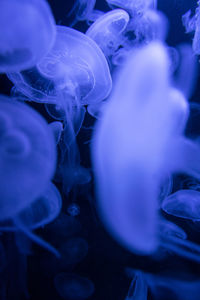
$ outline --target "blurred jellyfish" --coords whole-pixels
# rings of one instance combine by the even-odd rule
[[[17,102],[10,98],[1,95],[0,130],[0,152],[1,163],[0,176],[1,180],[0,189],[0,206],[1,212],[0,217],[0,221],[10,218],[14,216],[33,202],[43,193],[54,173],[56,161],[56,153],[55,144],[52,132],[50,131],[46,122],[38,113],[23,103]]]
[[[139,271],[136,271],[130,285],[127,296],[126,296],[125,300],[147,300],[148,292],[148,287],[144,277],[143,273]]]
[[[67,211],[67,213],[71,216],[75,217],[79,215],[80,213],[80,206],[76,203],[72,203],[68,206]]]
[[[162,204],[162,209],[168,214],[185,219],[188,219],[194,221],[200,221],[200,193],[199,191],[191,190],[180,190],[176,192],[165,198]]]
[[[101,101],[107,97],[111,90],[112,83],[110,73],[106,59],[99,48],[94,41],[79,31],[63,26],[56,26],[57,33],[54,45],[50,52],[33,68],[19,73],[9,73],[8,76],[11,81],[15,84],[18,90],[27,96],[30,100],[38,102],[53,104],[70,107],[73,105],[95,103]]]
[[[83,238],[79,237],[75,237],[68,239],[69,240],[63,242],[59,248],[59,252],[61,253],[61,258],[62,262],[61,264],[63,268],[63,266],[74,265],[82,261],[86,256],[88,252],[88,245],[87,241]]]
[[[199,155],[200,145],[185,138],[183,134],[188,115],[188,104],[182,93],[170,86],[169,71],[169,59],[165,48],[161,43],[153,42],[139,50],[133,52],[128,59],[124,67],[119,73],[114,92],[104,111],[103,118],[97,122],[94,134],[92,148],[92,156],[96,185],[97,205],[99,213],[108,230],[120,243],[133,252],[150,254],[155,251],[158,245],[157,224],[157,210],[160,187],[164,177],[178,171],[187,173],[193,176],[199,176],[200,172]]]
[[[129,16],[127,12],[121,9],[115,9],[115,10],[107,12],[102,16],[97,19],[97,21],[92,24],[89,28],[86,33],[87,36],[94,40],[101,49],[105,55],[107,57],[111,56],[118,49],[122,42],[123,38],[122,34],[126,27],[129,21]]]
[[[83,300],[88,298],[91,297],[94,292],[95,288],[94,285],[91,280],[87,279],[89,278],[79,276],[75,274],[69,273],[60,273],[55,276],[54,280],[54,284],[57,291],[60,297],[67,300]]]
[[[159,256],[161,251],[161,256],[166,257],[166,255],[174,254],[185,259],[200,263],[200,246],[197,244],[186,239],[187,235],[182,228],[172,223],[165,220],[160,219],[158,225],[159,249],[158,247],[158,251],[154,253],[154,257]]]
[[[190,274],[186,274],[186,278],[180,279],[176,279],[168,277],[170,276],[165,277],[164,275],[155,275],[148,273],[144,273],[144,277],[148,285],[155,300],[159,300],[161,299],[166,300],[170,299],[175,300],[186,300],[191,299],[191,295],[192,295],[192,299],[197,300],[199,299],[200,287],[200,283],[198,278],[192,277],[191,278]]]
[[[128,25],[126,29],[125,34],[126,39],[124,43],[124,47],[126,48],[130,48],[143,44],[147,44],[153,40],[157,40],[164,41],[166,38],[168,30],[168,21],[166,17],[162,12],[150,9],[147,9],[143,14],[136,17],[131,20]]]
[[[32,229],[36,229],[45,225],[53,221],[59,214],[61,210],[62,205],[62,201],[61,196],[58,190],[54,184],[50,183],[42,196],[41,196],[22,210],[15,216],[15,220],[20,220],[21,224],[22,224],[26,227]],[[3,224],[0,228],[1,231],[16,231],[19,229],[13,225],[14,226],[3,226]]]
[[[198,6],[193,17],[191,17],[191,9],[182,16],[182,21],[187,33],[193,32],[194,30],[194,36],[192,44],[192,47],[195,54],[198,55],[200,54],[200,29],[199,25],[200,21],[200,12],[199,1],[197,1],[197,4]]]
[[[74,235],[80,232],[81,230],[81,225],[77,218],[70,216],[61,212],[61,214],[51,223],[45,229],[48,235],[54,239],[58,243],[63,243],[63,240],[67,240],[65,239],[71,237]]]
[[[68,17],[73,16],[71,15],[75,14],[75,18],[74,19],[70,25],[72,28],[77,22],[81,21],[85,21],[89,19],[90,19],[91,14],[93,13],[96,2],[96,0],[75,0],[75,3],[71,10],[67,16]]]
[[[179,53],[179,63],[176,72],[176,76],[174,79],[175,86],[179,89],[180,89],[186,98],[190,98],[191,97],[195,87],[197,79],[197,62],[196,58],[193,53],[191,45],[187,44],[182,44],[177,47],[177,49]]]
[[[0,0],[0,26],[1,30],[0,41],[0,72],[6,73],[7,72],[18,72],[32,67],[40,61],[47,53],[51,48],[55,39],[55,22],[51,10],[46,0],[34,0],[30,1],[22,0]]]

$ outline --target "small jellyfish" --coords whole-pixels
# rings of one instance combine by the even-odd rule
[[[93,282],[89,279],[85,277],[82,277],[72,273],[60,273],[55,276],[54,280],[54,284],[57,291],[60,297],[67,300],[82,300],[87,299],[92,296],[95,290],[95,288]]]
[[[191,10],[187,11],[182,17],[182,23],[186,30],[186,33],[189,33],[194,31],[194,36],[192,44],[192,47],[195,54],[198,55],[200,54],[200,25],[199,27],[200,19],[200,9],[199,5],[200,3],[198,0],[197,4],[198,6],[196,9],[195,14],[192,18],[191,15]]]
[[[199,191],[191,190],[180,190],[176,192],[165,198],[161,206],[164,211],[168,214],[185,219],[186,219],[194,221],[200,221],[200,193]]]
[[[99,102],[106,98],[109,94],[112,86],[112,82],[107,62],[102,52],[93,40],[77,30],[63,26],[56,26],[56,39],[54,45],[51,50],[34,68],[18,73],[11,73],[7,74],[9,78],[16,86],[19,91],[27,96],[30,100],[43,103],[54,104],[62,107],[82,104],[83,105]]]
[[[70,25],[72,28],[77,22],[81,21],[85,21],[89,19],[91,15],[94,10],[95,4],[96,4],[96,0],[76,0],[74,5],[71,10],[67,16],[68,17],[72,16],[75,12],[75,17],[73,21]]]
[[[176,172],[183,172],[198,178],[200,173],[200,146],[195,142],[189,140],[183,135],[188,115],[188,104],[183,94],[171,86],[169,69],[170,63],[166,48],[159,42],[153,42],[131,53],[124,66],[120,71],[116,80],[115,88],[103,114],[102,119],[97,121],[94,133],[92,147],[92,160],[94,170],[98,212],[110,234],[121,244],[132,252],[142,254],[151,254],[156,250],[159,244],[159,239],[157,231],[158,221],[158,204],[161,184],[164,178]]]
[[[81,225],[77,218],[70,216],[61,212],[61,213],[53,222],[48,225],[49,226],[43,229],[46,230],[47,234],[47,236],[49,232],[49,236],[56,240],[56,242],[60,243],[67,238],[71,237],[80,232],[81,230]]]
[[[87,112],[93,117],[97,119],[101,119],[104,107],[106,106],[106,101],[103,101],[95,104],[91,104],[87,106]]]
[[[147,300],[148,292],[148,287],[144,277],[143,273],[139,271],[136,271],[130,285],[127,296],[126,296],[125,300]]]
[[[129,16],[127,12],[121,9],[115,9],[115,10],[107,12],[102,16],[97,19],[89,28],[86,32],[86,35],[93,39],[101,49],[105,55],[107,57],[111,56],[118,49],[121,44],[123,40],[123,38],[122,34],[126,27],[129,21]]]
[[[14,72],[18,72],[32,67],[40,61],[47,53],[51,48],[55,39],[55,22],[51,10],[46,0],[34,0],[30,1],[22,0],[0,0],[0,26],[1,30],[0,41],[0,73]]]
[[[38,113],[28,106],[23,103],[17,102],[13,99],[5,96],[1,96],[0,131],[0,162],[1,166],[0,171],[0,176],[1,180],[0,187],[0,207],[1,211],[0,218],[1,221],[11,218],[29,205],[39,197],[45,190],[55,171],[56,159],[56,151],[54,137],[46,122]]]
[[[62,243],[60,247],[59,246],[59,251],[61,254],[61,260],[62,260],[61,264],[63,268],[63,266],[74,265],[82,261],[86,256],[88,252],[88,245],[87,241],[83,238],[79,237],[73,237]]]
[[[80,213],[80,208],[78,204],[76,203],[72,203],[68,206],[67,211],[67,213],[71,216],[75,217],[79,215]]]

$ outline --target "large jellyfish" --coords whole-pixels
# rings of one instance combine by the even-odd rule
[[[77,104],[77,102],[85,105],[86,104],[98,102],[102,100],[108,96],[111,90],[112,83],[110,73],[106,59],[101,51],[94,41],[79,31],[63,26],[56,26],[56,39],[53,47],[49,53],[33,68],[19,73],[11,73],[7,75],[16,86],[19,91],[27,96],[30,100],[38,102],[54,104],[71,103]]]
[[[0,208],[1,212],[0,217],[1,221],[12,217],[30,204],[42,194],[46,188],[54,173],[56,161],[56,152],[54,139],[53,135],[46,122],[38,113],[26,105],[15,101],[16,100],[5,96],[1,96],[0,129],[0,158],[1,162],[0,175],[1,180],[0,187]]]
[[[32,67],[42,59],[52,47],[55,37],[55,24],[53,16],[48,3],[44,0],[34,0],[30,1],[24,0],[0,0],[0,26],[1,30],[0,39],[0,72],[18,72]]]
[[[199,177],[200,164],[199,153],[200,148],[198,144],[187,139],[182,135],[188,115],[188,103],[181,92],[170,86],[169,69],[169,60],[165,46],[158,42],[153,42],[131,54],[124,67],[119,73],[115,88],[104,112],[102,119],[98,121],[94,133],[92,148],[92,156],[96,185],[97,207],[103,222],[111,234],[123,245],[131,251],[143,254],[149,254],[155,251],[158,245],[157,222],[157,211],[160,186],[166,176],[174,172],[185,172],[191,175]]]

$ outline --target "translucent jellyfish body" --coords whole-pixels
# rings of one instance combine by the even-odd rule
[[[0,25],[1,29],[0,42],[0,72],[17,72],[32,67],[42,59],[52,47],[55,37],[55,22],[50,8],[45,0],[34,0],[30,1],[22,0],[0,0]]]
[[[180,190],[176,192],[165,198],[162,204],[162,209],[168,214],[178,217],[191,220],[194,221],[200,221],[200,192],[193,190]]]
[[[92,156],[95,178],[98,211],[105,225],[111,234],[123,245],[131,251],[141,253],[151,253],[155,251],[158,245],[157,222],[157,209],[161,185],[164,178],[174,172],[179,171],[198,175],[199,166],[199,146],[183,137],[183,132],[188,114],[188,105],[186,100],[180,92],[170,86],[169,73],[170,62],[165,48],[161,43],[153,42],[131,54],[122,70],[118,73],[118,79],[110,100],[105,108],[102,119],[97,121],[94,132],[92,148]]]
[[[107,97],[110,92],[112,84],[110,73],[106,59],[101,51],[94,41],[79,31],[63,26],[56,26],[57,33],[54,45],[50,52],[41,60],[37,67],[20,73],[13,73],[8,75],[12,82],[16,85],[17,89],[33,101],[54,104],[61,104],[64,102],[71,102],[85,104],[98,102]]]
[[[125,29],[129,21],[129,16],[127,12],[121,9],[115,9],[115,10],[107,12],[102,16],[97,19],[89,28],[86,33],[86,35],[93,39],[98,45],[106,56],[109,56],[113,54],[118,48],[122,43],[123,39],[122,33]]]
[[[55,276],[54,282],[55,286],[55,287],[57,291],[61,298],[68,300],[83,300],[88,298],[91,297],[95,290],[94,285],[91,280],[87,278],[79,276],[75,274],[69,273],[60,273]]]
[[[23,103],[16,102],[12,99],[1,95],[0,130],[0,165],[1,163],[0,174],[1,181],[0,188],[0,208],[1,212],[0,217],[1,221],[12,217],[29,205],[43,193],[54,173],[56,161],[56,152],[54,139],[53,135],[46,122],[38,113]]]

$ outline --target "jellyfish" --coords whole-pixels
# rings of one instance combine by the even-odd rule
[[[63,268],[63,266],[74,265],[82,261],[86,256],[88,252],[88,245],[87,241],[83,238],[79,237],[73,237],[63,242],[59,248],[59,252],[61,253],[61,260],[62,260],[61,264]]]
[[[148,292],[148,287],[144,277],[143,273],[139,271],[136,271],[130,285],[127,296],[126,296],[125,300],[147,300]]]
[[[95,288],[93,282],[89,279],[85,277],[82,277],[72,273],[60,273],[55,276],[54,280],[54,284],[57,291],[60,297],[67,300],[82,300],[87,299],[93,295]]]
[[[153,42],[134,52],[128,58],[124,68],[119,72],[114,91],[104,111],[102,119],[97,122],[94,130],[93,141],[91,148],[96,190],[97,208],[101,219],[109,232],[119,243],[132,252],[142,254],[151,254],[157,249],[159,242],[157,231],[157,209],[161,183],[165,176],[169,176],[175,172],[183,172],[195,177],[199,175],[199,145],[195,142],[185,138],[183,134],[189,111],[187,100],[181,92],[170,85],[169,60],[166,48],[160,42]]]
[[[10,80],[14,83],[19,91],[27,96],[32,101],[44,103],[60,105],[66,107],[79,104],[84,105],[99,102],[106,98],[109,94],[112,86],[112,82],[107,62],[102,52],[93,40],[79,31],[63,26],[56,26],[56,39],[53,47],[48,53],[34,68],[18,73],[9,73],[8,76]]]
[[[170,278],[169,276],[165,277],[163,273],[163,275],[156,275],[144,272],[143,275],[155,300],[163,299],[164,300],[172,299],[173,300],[186,300],[191,299],[191,295],[192,295],[192,299],[197,300],[199,299],[200,288],[200,284],[199,279],[194,276],[190,276],[190,274],[186,274],[184,279]]]
[[[65,213],[61,212],[59,216],[51,223],[47,226],[49,227],[44,228],[46,234],[50,236],[56,243],[63,243],[63,241],[77,234],[81,231],[81,225],[78,219],[68,215]]]
[[[34,0],[30,1],[22,0],[0,0],[0,25],[1,29],[0,42],[0,73],[14,72],[18,72],[32,67],[36,64],[50,51],[55,39],[55,22],[51,10],[46,0]]]
[[[87,37],[88,36],[96,42],[103,52],[106,57],[110,56],[118,49],[122,42],[123,38],[122,34],[126,27],[129,21],[129,16],[127,12],[121,9],[116,9],[106,13],[102,16],[97,19],[89,28],[86,32]]]
[[[20,220],[20,221],[24,226],[33,230],[42,227],[56,219],[59,214],[61,210],[62,205],[62,201],[61,196],[58,190],[54,184],[50,183],[49,184],[44,193],[37,199],[22,210],[15,216],[15,220]],[[0,228],[1,231],[16,231],[19,229],[13,225],[14,226],[3,226],[3,224]]]
[[[192,18],[191,15],[191,10],[187,11],[182,17],[182,23],[186,30],[186,33],[194,32],[194,37],[192,43],[192,47],[195,54],[198,55],[200,54],[200,30],[199,26],[200,20],[200,14],[199,1],[197,1],[197,3],[198,7],[196,9],[195,14]]]
[[[0,209],[1,207],[0,222],[14,216],[29,205],[42,194],[45,190],[54,173],[56,164],[56,151],[55,144],[52,132],[50,131],[46,122],[38,113],[23,103],[15,102],[14,99],[1,95],[0,130],[0,141],[1,165],[0,176],[1,180],[0,189]]]
[[[69,17],[73,15],[75,12],[75,17],[73,21],[71,22],[70,26],[73,27],[77,22],[82,21],[88,20],[90,17],[90,16],[94,10],[95,4],[96,4],[96,0],[76,0],[74,5],[71,10],[68,14],[67,17]]]
[[[159,40],[164,41],[166,38],[168,30],[168,21],[165,15],[161,12],[156,10],[151,9],[147,9],[142,15],[139,15],[130,20],[130,21],[124,33],[124,34],[126,38],[124,42],[124,47],[126,48],[130,48],[143,44],[147,44],[151,42],[153,40]]]
[[[168,214],[185,219],[195,221],[200,221],[200,193],[199,191],[191,190],[178,190],[178,191],[165,198],[163,202],[162,203],[162,209]]]

